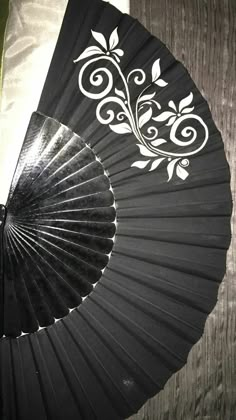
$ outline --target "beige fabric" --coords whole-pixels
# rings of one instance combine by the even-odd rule
[[[130,1],[128,0],[103,0],[106,1],[113,5],[117,8],[121,10],[124,14],[125,13],[129,14],[130,8]]]
[[[0,203],[5,205],[11,181],[15,169],[22,144],[31,114],[37,107],[39,99],[54,49],[68,0],[10,0],[10,10],[3,53],[4,57],[4,65],[2,97],[0,112]],[[124,12],[129,12],[129,0],[114,0],[109,2]]]
[[[10,10],[5,39],[4,51],[3,83],[0,120],[0,203],[5,204],[7,197],[11,181],[17,162],[18,157],[31,114],[37,107],[39,99],[53,52],[60,28],[66,6],[68,0],[10,0]]]

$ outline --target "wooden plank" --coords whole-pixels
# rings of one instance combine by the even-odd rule
[[[184,63],[198,87],[208,101],[215,121],[222,134],[225,146],[226,153],[231,169],[231,183],[233,199],[236,200],[236,80],[236,0],[131,0],[131,15],[139,19],[151,32],[162,40],[174,54],[176,58]],[[190,354],[186,366],[171,378],[161,393],[149,401],[132,420],[235,420],[236,416],[236,263],[235,259],[236,241],[235,233],[236,225],[236,213],[234,209],[232,220],[232,232],[233,236],[227,260],[227,272],[219,291],[218,302],[214,310],[208,318],[202,339],[195,345]]]

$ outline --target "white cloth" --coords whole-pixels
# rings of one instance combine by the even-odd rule
[[[60,28],[67,2],[67,0],[35,0],[31,1],[27,0],[10,0],[10,8],[8,21],[6,31],[4,47],[3,78],[0,120],[0,203],[5,204],[21,147],[31,114],[37,107],[38,103]]]
[[[3,52],[4,62],[3,73],[2,96],[0,111],[0,204],[5,204],[7,199],[10,186],[31,114],[37,109],[38,103],[58,36],[68,0],[10,0],[10,9],[6,32]],[[129,0],[114,0],[109,2],[124,12],[129,12]]]
[[[106,1],[113,5],[117,8],[124,13],[125,13],[129,14],[130,10],[130,1],[128,0],[103,0]]]

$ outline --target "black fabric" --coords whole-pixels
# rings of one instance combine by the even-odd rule
[[[124,419],[137,411],[146,400],[162,389],[170,376],[184,365],[191,347],[201,337],[207,316],[216,303],[219,284],[225,274],[226,254],[230,241],[230,222],[231,210],[230,175],[221,136],[213,121],[208,106],[184,67],[176,60],[162,42],[153,37],[140,23],[100,0],[70,0],[37,111],[31,121],[13,181],[7,206],[6,233],[11,218],[27,224],[27,234],[36,250],[45,236],[35,238],[29,223],[38,224],[46,236],[52,227],[54,233],[63,226],[46,209],[52,205],[60,212],[67,211],[69,232],[53,239],[56,246],[68,237],[70,244],[74,235],[75,220],[80,221],[74,199],[65,207],[57,197],[73,199],[85,194],[80,216],[90,224],[76,223],[80,246],[93,250],[82,257],[81,250],[68,246],[67,252],[93,266],[93,270],[86,271],[84,285],[80,275],[84,265],[72,266],[79,280],[72,279],[59,262],[54,267],[72,290],[70,297],[48,270],[46,286],[57,284],[57,300],[43,287],[45,298],[38,298],[33,289],[34,283],[43,285],[41,262],[33,265],[25,247],[14,262],[5,259],[2,276],[5,292],[15,283],[21,296],[20,279],[27,276],[27,290],[33,301],[34,315],[22,303],[22,311],[13,299],[3,301],[5,333],[16,336],[21,331],[36,332],[16,338],[3,337],[0,344],[3,411],[6,419]],[[78,160],[67,165],[69,170],[58,172],[57,184],[51,183],[47,163],[72,136],[74,149],[65,153],[65,163],[85,144],[89,152],[82,157],[81,169],[91,162],[89,173],[83,172],[91,180],[87,185],[86,178],[69,178],[66,195],[59,181],[77,170]],[[154,117],[177,104],[176,117],[186,121],[180,104],[184,98],[192,129],[178,128],[176,137],[181,138],[181,146],[176,141],[167,141],[170,130],[167,120]],[[140,93],[146,86],[146,99],[140,109],[139,127],[130,127],[132,122],[126,114],[119,114],[121,101],[126,106],[124,79],[130,94],[130,113],[134,116]],[[112,33],[116,45],[115,27],[119,38],[117,47],[125,53],[113,62],[106,59],[107,53],[91,30],[103,35],[107,43]],[[140,134],[150,119],[151,105],[155,106],[152,123],[157,128],[161,154],[153,152],[159,147],[144,139],[153,133],[153,129]],[[108,72],[112,73],[112,86],[108,94],[96,99],[94,95],[104,89],[109,80]],[[77,60],[87,48],[95,46],[103,51]],[[104,120],[111,118],[109,123],[99,121],[99,105],[107,97],[107,101],[100,115]],[[147,80],[141,84],[141,72],[128,76],[135,69],[142,69]],[[190,158],[175,157],[182,146]],[[86,61],[99,56],[102,60],[92,62],[89,68],[84,68]],[[196,141],[183,145],[196,130]],[[83,71],[83,87],[88,96],[80,89],[79,78]],[[51,141],[53,147],[48,155],[44,153]],[[208,140],[201,149],[206,131],[207,126]],[[30,154],[31,148],[38,144],[39,150]],[[46,328],[36,331],[40,325],[50,325]],[[194,146],[200,151],[191,155]],[[62,161],[55,159],[54,164],[61,165]],[[90,293],[82,303],[80,297],[86,295]],[[88,234],[92,242],[85,242]],[[154,91],[156,103],[152,102]],[[93,290],[91,284],[98,282]],[[114,55],[110,46],[109,54]]]

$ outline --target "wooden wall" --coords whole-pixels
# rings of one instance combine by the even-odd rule
[[[236,0],[131,0],[131,15],[138,18],[150,31],[164,42],[178,59],[184,63],[199,88],[208,101],[215,121],[222,134],[229,163],[231,167],[232,187],[233,198],[236,199],[236,16]],[[132,420],[236,420],[236,414],[236,238],[233,237],[228,256],[228,264],[227,273],[220,288],[217,305],[207,321],[203,337],[194,347],[189,356],[187,364],[182,370],[171,378],[162,392],[148,402]],[[232,220],[232,234],[236,229],[235,209]]]

